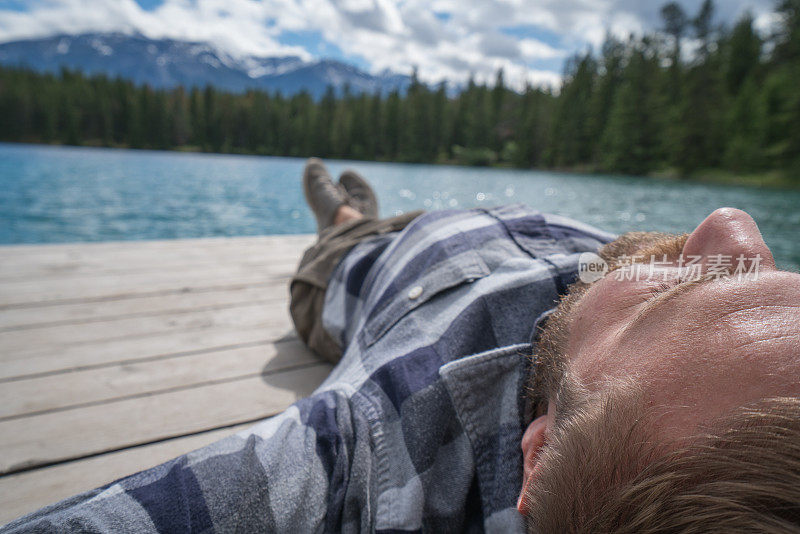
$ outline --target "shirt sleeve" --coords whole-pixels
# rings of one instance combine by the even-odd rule
[[[284,412],[245,431],[147,470],[47,507],[6,525],[1,532],[209,532],[213,531],[292,532],[339,531],[345,522],[359,521],[364,510],[369,510],[368,477],[360,476],[352,481],[351,470],[356,458],[359,471],[369,473],[370,445],[369,431],[365,419],[354,416],[349,399],[340,392],[327,391],[299,401]]]

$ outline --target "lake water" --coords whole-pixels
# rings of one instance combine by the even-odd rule
[[[314,233],[314,218],[304,202],[300,179],[303,159],[86,148],[0,144],[0,244],[184,238],[275,234]],[[758,189],[639,178],[444,166],[331,161],[327,164],[334,175],[351,166],[371,181],[381,202],[381,214],[387,216],[416,209],[465,208],[522,202],[541,210],[567,215],[616,233],[633,230],[690,231],[715,208],[728,205],[746,210],[755,218],[781,267],[800,269],[800,191]]]

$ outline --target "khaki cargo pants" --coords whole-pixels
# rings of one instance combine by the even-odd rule
[[[290,284],[290,313],[298,334],[308,347],[320,356],[333,363],[338,362],[342,355],[342,348],[322,327],[322,316],[325,294],[330,277],[342,258],[355,246],[368,237],[402,230],[414,219],[424,212],[418,211],[386,219],[376,219],[364,218],[347,222],[327,229],[321,233],[317,242],[306,251]]]

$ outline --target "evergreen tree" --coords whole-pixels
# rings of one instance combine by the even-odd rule
[[[684,81],[678,121],[680,128],[676,134],[676,144],[680,159],[678,165],[681,171],[687,175],[699,169],[717,166],[724,148],[723,135],[725,124],[724,118],[725,92],[722,86],[721,64],[719,50],[712,54],[710,43],[713,27],[714,6],[712,0],[705,0],[698,13],[692,22],[695,32],[695,37],[700,41],[701,45],[694,63],[687,72]]]
[[[451,130],[448,125],[450,121],[448,107],[447,89],[446,82],[441,82],[438,87],[436,92],[433,97],[431,120],[431,136],[430,138],[431,148],[429,152],[430,159],[438,158],[443,155],[446,158],[451,145],[447,135]]]
[[[596,140],[592,138],[591,123],[591,109],[592,97],[595,87],[597,64],[592,54],[576,56],[568,60],[564,80],[554,122],[554,129],[550,154],[550,163],[558,167],[571,167],[589,162],[595,150],[593,144]]]
[[[684,37],[689,21],[687,16],[681,5],[674,1],[668,3],[663,6],[660,12],[664,27],[664,31],[672,38],[673,44],[673,50],[671,56],[671,66],[678,66],[680,62],[682,39]]]
[[[515,140],[518,149],[514,163],[521,167],[541,167],[545,165],[543,159],[550,142],[549,134],[551,130],[550,113],[553,106],[553,98],[550,94],[527,85],[522,99],[520,127]]]
[[[730,135],[725,154],[724,163],[727,168],[736,171],[753,171],[761,168],[765,165],[764,150],[767,129],[766,120],[766,112],[763,101],[760,97],[757,84],[754,77],[749,77],[741,86],[737,87],[738,93],[729,112],[727,124]]]
[[[727,47],[725,71],[725,78],[727,89],[731,95],[737,95],[749,77],[755,76],[760,65],[762,43],[760,38],[753,28],[753,17],[748,13],[735,26],[727,43]]]
[[[599,74],[590,105],[590,111],[589,126],[590,134],[593,139],[602,139],[606,131],[610,114],[617,99],[617,95],[622,84],[627,50],[625,44],[610,34],[608,34],[602,47],[600,62],[598,66]],[[604,158],[601,152],[603,148],[600,143],[595,143],[594,149],[590,157],[593,164],[602,163]]]
[[[791,168],[796,180],[800,183],[800,127],[800,93],[797,89],[800,85],[800,0],[781,0],[776,7],[781,23],[776,39],[770,82],[767,86],[768,117],[771,128],[770,137],[771,145],[769,154],[778,158],[787,167]]]
[[[386,156],[391,160],[398,159],[400,144],[400,132],[403,125],[401,121],[401,101],[399,93],[397,90],[391,92],[386,102],[386,109],[384,114],[386,118],[384,131],[385,139],[384,144],[386,151]]]
[[[659,57],[653,51],[650,43],[632,43],[629,62],[625,70],[619,91],[617,92],[603,139],[604,149],[602,159],[605,169],[631,174],[645,174],[654,169],[661,160],[662,148],[660,144],[662,127],[660,120],[662,115],[656,83]]]
[[[699,54],[702,60],[708,56],[710,49],[710,45],[713,29],[713,20],[715,12],[715,6],[712,0],[704,0],[699,11],[695,17],[691,22],[694,29],[695,35],[700,42]]]
[[[501,67],[497,72],[494,86],[492,90],[492,107],[491,111],[490,124],[494,125],[492,132],[492,138],[490,142],[491,148],[497,152],[501,150],[509,136],[509,129],[503,113],[504,104],[507,99],[506,95],[507,91],[504,78],[504,71]]]

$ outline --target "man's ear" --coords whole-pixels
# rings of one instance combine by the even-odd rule
[[[529,425],[524,434],[522,440],[523,462],[523,476],[522,487],[517,506],[518,511],[522,514],[526,515],[530,505],[529,496],[526,491],[536,473],[538,466],[539,454],[545,442],[550,419],[550,415],[546,414],[537,418]]]

